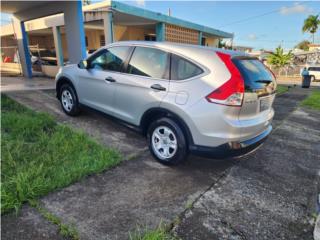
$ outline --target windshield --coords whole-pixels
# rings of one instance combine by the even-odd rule
[[[264,89],[267,86],[272,83],[275,84],[275,80],[273,75],[270,70],[268,70],[264,64],[260,61],[257,59],[248,59],[250,58],[243,59],[239,58],[239,59],[235,58],[237,59],[233,59],[234,64],[236,65],[244,79],[245,84],[245,88],[247,91],[251,91],[260,89]]]

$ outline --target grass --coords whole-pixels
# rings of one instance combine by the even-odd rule
[[[279,94],[287,92],[289,90],[287,86],[279,85],[277,87],[277,94]]]
[[[129,239],[132,240],[178,240],[178,239],[174,237],[166,231],[166,229],[161,223],[156,230],[150,230],[146,228],[145,229],[137,228],[134,232],[129,234]]]
[[[107,149],[100,145],[83,133],[75,131],[68,127],[63,125],[58,125],[51,116],[43,113],[38,113],[28,109],[17,103],[5,96],[1,96],[1,105],[2,121],[1,134],[2,138],[1,145],[2,154],[1,163],[2,168],[1,175],[1,213],[7,212],[13,209],[18,210],[22,203],[43,196],[52,191],[66,186],[82,178],[87,175],[100,172],[118,164],[121,160],[119,153],[111,149]]]
[[[63,224],[61,220],[57,217],[44,208],[39,205],[38,201],[31,200],[30,202],[29,200],[30,205],[38,210],[42,216],[50,222],[58,226],[60,234],[67,239],[78,240],[80,239],[79,235],[75,227],[67,225],[68,224]]]
[[[304,106],[317,110],[320,110],[320,90],[313,90],[310,96],[309,96],[301,102],[301,105]]]

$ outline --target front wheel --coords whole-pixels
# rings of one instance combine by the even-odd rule
[[[149,148],[152,154],[160,163],[168,165],[176,165],[182,162],[186,159],[187,155],[187,146],[185,137],[182,130],[178,124],[174,120],[165,117],[157,120],[152,123],[149,128],[147,136],[148,138]]]
[[[80,110],[78,99],[76,93],[74,89],[71,85],[67,84],[65,84],[61,87],[60,94],[60,102],[63,110],[66,114],[71,116],[75,116],[79,114]]]

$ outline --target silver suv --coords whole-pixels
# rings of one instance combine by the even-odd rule
[[[272,128],[271,123],[274,113],[272,106],[275,97],[276,83],[274,76],[258,59],[247,56],[243,53],[193,45],[186,45],[163,42],[118,42],[98,50],[77,65],[71,65],[61,68],[56,77],[56,88],[57,96],[65,113],[72,116],[77,115],[83,105],[113,116],[125,123],[133,125],[142,131],[147,137],[150,151],[157,160],[165,164],[176,164],[184,160],[189,152],[208,155],[214,157],[228,156],[257,146],[268,136]]]

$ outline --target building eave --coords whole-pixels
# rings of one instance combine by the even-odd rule
[[[144,9],[119,2],[115,1],[111,1],[111,6],[112,10],[144,18],[149,19],[160,22],[163,22],[167,24],[171,24],[195,30],[221,38],[232,38],[233,34],[205,26],[187,21],[163,14]]]

